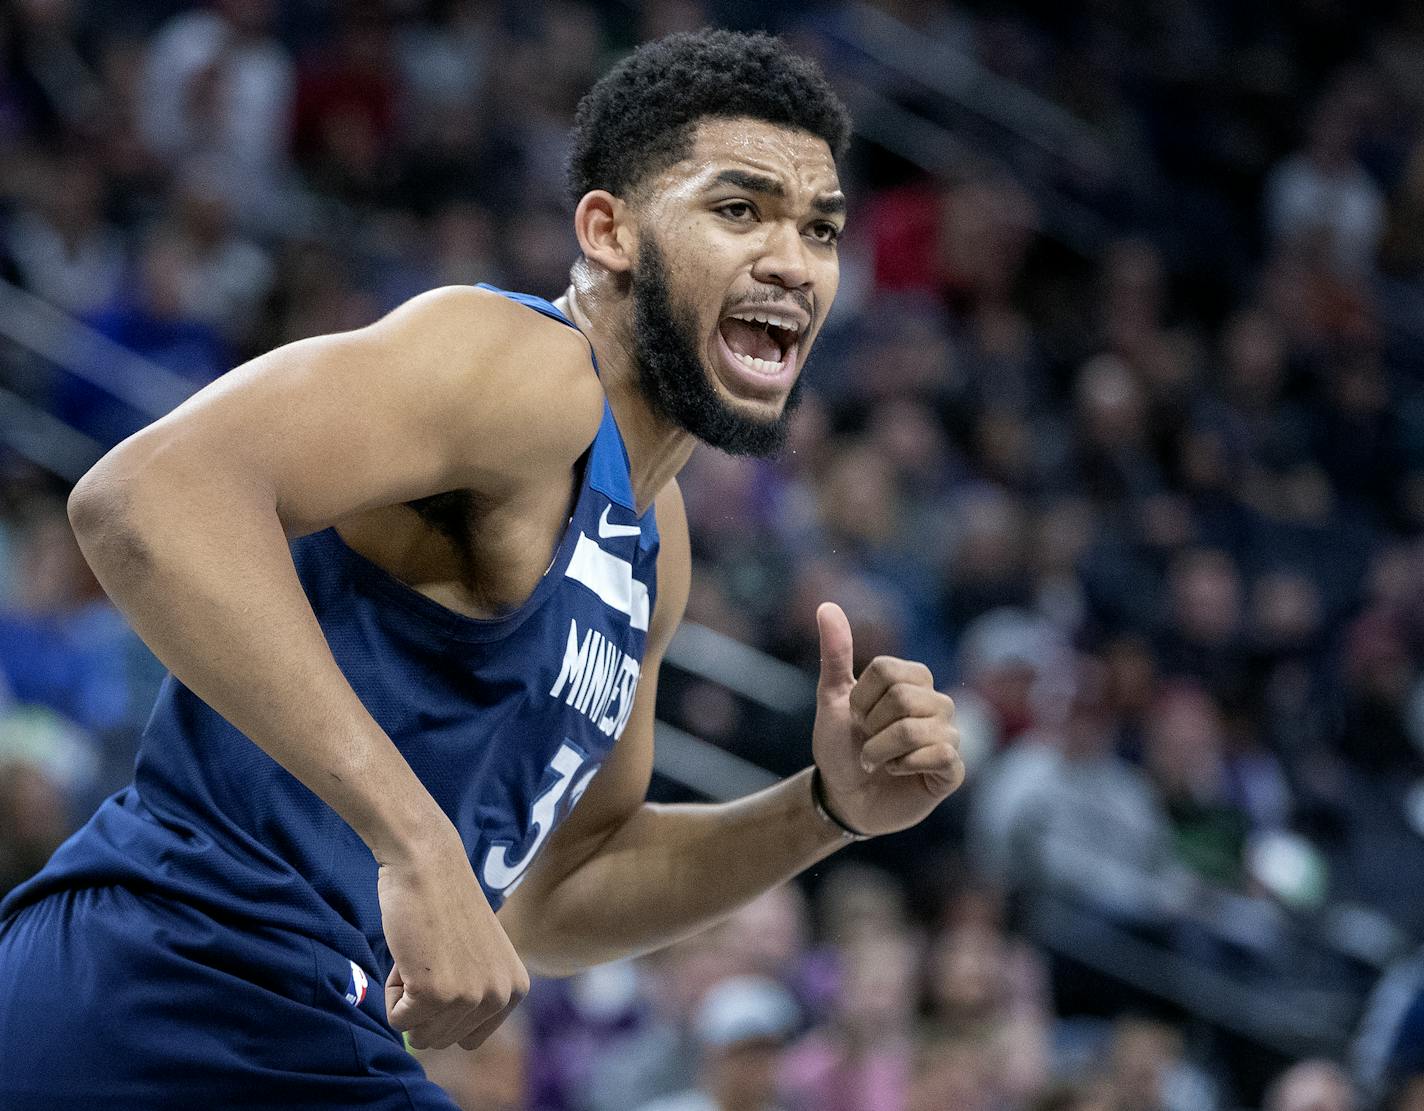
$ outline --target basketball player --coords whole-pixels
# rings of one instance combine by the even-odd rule
[[[110,453],[76,486],[69,508],[83,550],[103,585],[170,671],[146,731],[133,785],[117,794],[0,908],[0,1105],[9,1110],[285,1107],[447,1109],[453,1106],[404,1047],[478,1046],[528,990],[528,971],[560,975],[690,935],[857,837],[899,830],[920,820],[962,780],[951,706],[921,664],[882,657],[854,676],[851,627],[837,606],[819,609],[822,656],[812,768],[754,796],[724,805],[649,806],[656,675],[688,594],[689,542],[675,476],[698,440],[735,453],[772,453],[782,441],[801,369],[835,297],[844,202],[835,167],[848,139],[848,117],[816,68],[769,38],[706,31],[649,44],[611,71],[580,104],[571,168],[580,256],[558,303],[486,288],[445,288],[417,297],[367,329],[293,343],[240,367]]]

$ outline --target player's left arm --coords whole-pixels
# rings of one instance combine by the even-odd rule
[[[652,772],[657,677],[663,654],[684,613],[690,579],[690,555],[681,493],[672,482],[656,502],[661,544],[658,595],[634,709],[622,736],[583,796],[498,915],[528,969],[544,975],[566,975],[595,964],[656,949],[704,929],[755,897],[843,847],[852,839],[818,811],[812,797],[810,768],[756,794],[727,803],[662,805],[644,801]],[[826,802],[838,819],[870,835],[890,832],[916,824],[963,779],[951,700],[935,691],[929,670],[920,664],[884,657],[876,659],[858,679],[853,675],[851,630],[839,606],[823,605],[818,613],[823,654],[812,752],[824,778]]]

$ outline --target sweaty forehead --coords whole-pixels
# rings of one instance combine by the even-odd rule
[[[788,190],[812,196],[839,192],[840,187],[835,162],[829,146],[825,140],[807,131],[748,118],[706,119],[697,125],[690,154],[670,170],[665,184],[695,189],[705,186],[723,170],[737,169],[777,178]]]

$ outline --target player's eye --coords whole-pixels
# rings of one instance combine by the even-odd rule
[[[819,242],[831,244],[837,243],[843,231],[836,224],[829,222],[819,222],[811,227],[811,236]]]
[[[718,212],[730,219],[739,222],[754,218],[756,214],[755,209],[750,202],[737,200],[725,203],[717,208]]]

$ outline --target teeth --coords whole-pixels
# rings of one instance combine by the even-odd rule
[[[773,362],[760,359],[739,353],[733,352],[735,358],[751,370],[764,374],[772,374],[782,369],[782,362]]]
[[[733,318],[756,323],[768,324],[788,331],[799,332],[799,325],[795,320],[777,315],[758,312],[745,311],[732,314]]]

